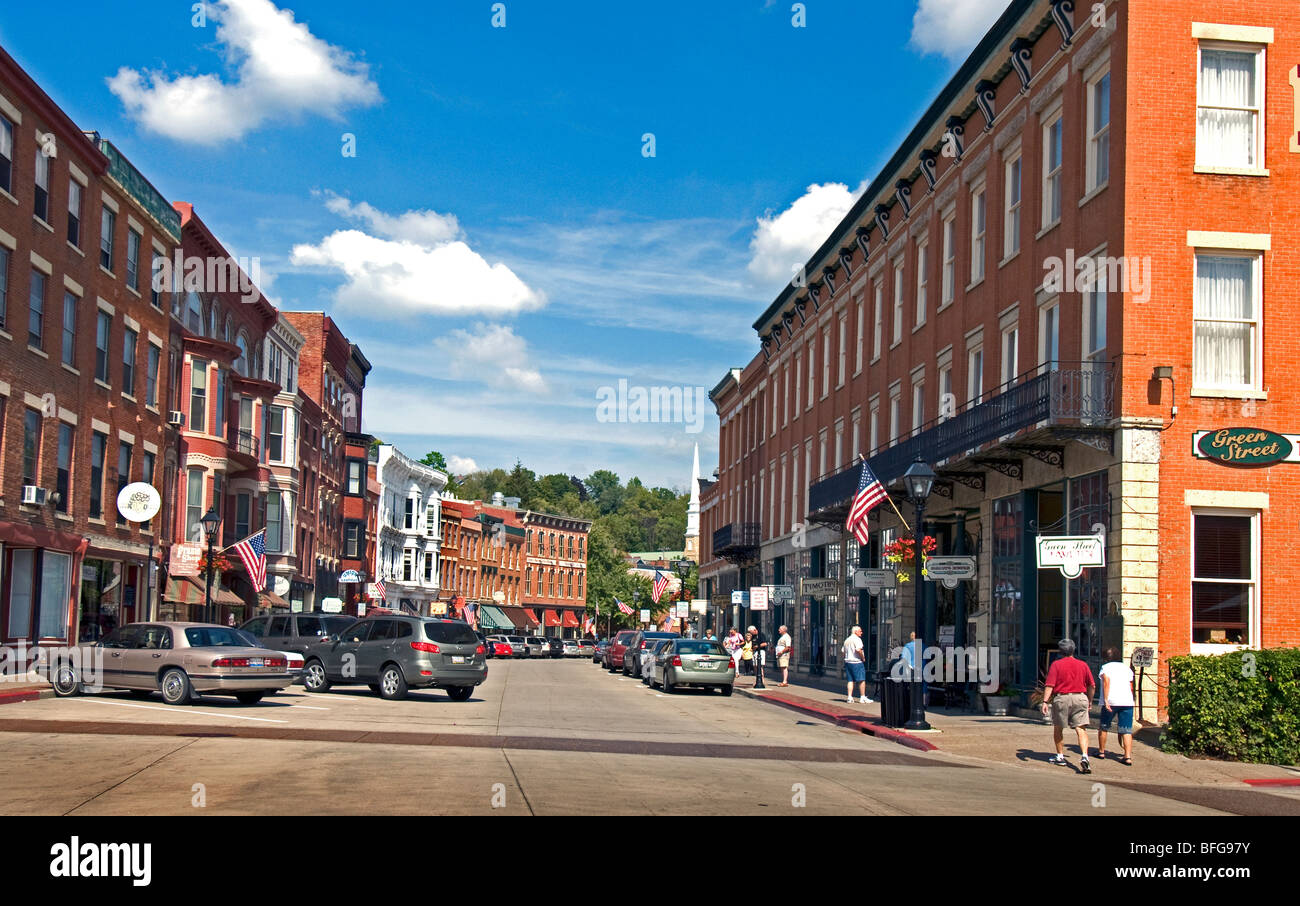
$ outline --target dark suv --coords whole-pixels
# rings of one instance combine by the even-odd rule
[[[246,621],[239,628],[253,636],[263,645],[271,649],[302,653],[311,645],[330,635],[344,630],[356,622],[356,617],[344,615],[317,613],[291,613],[257,617]]]
[[[410,687],[442,688],[455,701],[466,701],[487,676],[485,649],[472,628],[460,621],[400,615],[381,615],[354,621],[345,631],[320,640],[305,652],[304,685],[308,692],[325,692],[333,685],[366,684],[383,698],[393,700],[405,698]]]
[[[627,650],[622,660],[622,671],[625,676],[641,677],[641,655],[650,645],[652,640],[668,640],[681,638],[679,633],[659,631],[637,631],[628,643]]]

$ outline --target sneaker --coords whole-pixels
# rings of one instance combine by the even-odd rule
[[[1069,764],[1063,755],[1058,754],[1050,759],[1048,763],[1050,764],[1063,766]]]
[[[1091,772],[1090,764],[1089,760],[1086,756],[1081,759],[1081,773],[1086,774],[1090,774]]]
[[[867,704],[872,703],[873,700],[868,697],[864,696],[860,698],[860,703]]]
[[[853,697],[849,697],[846,702],[851,704],[856,702],[856,701]]]

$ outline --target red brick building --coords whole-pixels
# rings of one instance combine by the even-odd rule
[[[440,561],[441,611],[453,616],[462,616],[466,604],[474,604],[480,625],[486,630],[535,632],[541,627],[541,617],[524,607],[523,578],[525,573],[524,530],[517,511],[508,507],[445,498],[441,501],[443,532]]]
[[[536,610],[545,635],[574,639],[581,635],[581,626],[586,607],[586,576],[587,538],[592,522],[574,518],[525,510],[518,515],[526,534],[525,547],[527,562],[525,570],[522,599],[525,605]]]
[[[1162,683],[1169,655],[1300,644],[1300,619],[1282,568],[1300,512],[1300,447],[1295,370],[1300,313],[1287,297],[1300,264],[1292,237],[1300,214],[1299,6],[1279,0],[1085,4],[1016,0],[978,45],[844,219],[754,324],[763,351],[743,368],[730,370],[711,394],[721,420],[719,478],[701,494],[701,576],[723,622],[748,622],[751,615],[731,606],[730,591],[760,584],[793,585],[796,599],[762,618],[793,629],[796,670],[839,675],[838,648],[852,622],[864,626],[873,667],[918,624],[924,639],[995,647],[1003,681],[1032,690],[1059,638],[1069,635],[1095,668],[1105,648],[1154,648]],[[951,589],[927,582],[917,618],[915,582],[873,598],[853,587],[853,566],[886,567],[885,547],[910,533],[887,502],[872,511],[870,544],[861,546],[842,527],[860,476],[859,455],[866,456],[910,524],[914,516],[898,480],[918,456],[939,472],[924,523],[940,554],[974,554],[978,576]],[[1038,541],[1100,534],[1106,562],[1072,577],[1038,566]],[[1255,465],[1225,462],[1245,448]]]
[[[178,503],[172,527],[176,539],[207,545],[201,519],[213,508],[222,520],[213,547],[223,549],[265,528],[268,555],[278,554],[292,540],[292,494],[271,490],[267,440],[283,445],[283,428],[271,436],[271,407],[283,386],[263,378],[262,356],[267,333],[275,326],[279,314],[188,203],[173,204],[181,218],[183,269],[174,276],[181,284],[172,306],[172,350],[180,371],[175,377],[177,411],[184,415],[178,443],[180,462],[178,485],[171,492]],[[257,608],[286,608],[288,602],[264,588],[254,588],[243,565],[230,553],[231,568],[214,585],[213,601],[219,621],[248,619]],[[196,594],[197,581],[174,576],[165,584],[163,618],[200,619],[206,594]]]
[[[0,629],[5,643],[95,641],[120,622],[145,616],[157,585],[146,567],[151,550],[156,561],[167,538],[167,515],[133,524],[120,517],[115,502],[120,488],[141,480],[159,487],[171,436],[166,424],[168,295],[151,291],[151,262],[155,256],[170,256],[181,239],[179,219],[163,197],[112,144],[94,133],[84,134],[7,53],[0,49]]]

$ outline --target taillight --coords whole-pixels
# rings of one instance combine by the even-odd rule
[[[412,642],[410,644],[413,649],[419,651],[436,654],[440,652],[439,646],[436,644],[428,642]]]
[[[641,649],[645,649],[647,647],[647,643],[646,640],[643,640],[640,646]]]
[[[671,661],[671,665],[675,667],[682,667],[682,662],[680,656],[674,656]]]
[[[475,653],[480,655],[486,653],[485,649],[483,645],[478,645],[476,649]]]
[[[215,659],[212,663],[212,667],[247,667],[249,664],[248,658],[234,658],[224,657]]]

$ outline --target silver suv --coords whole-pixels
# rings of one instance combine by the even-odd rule
[[[442,688],[455,701],[467,701],[475,687],[486,680],[488,671],[484,649],[473,629],[463,622],[401,615],[382,615],[358,620],[345,630],[309,646],[305,653],[304,686],[308,692],[325,692],[333,685],[365,684],[388,700],[404,699],[411,687]]]

